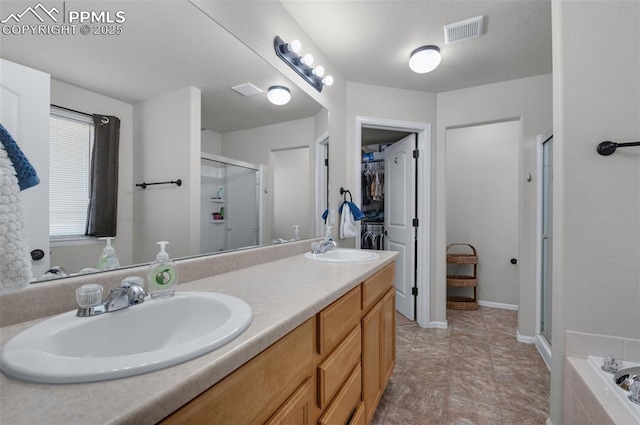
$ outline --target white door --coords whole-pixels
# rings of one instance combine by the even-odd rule
[[[395,251],[399,253],[396,262],[395,282],[396,290],[396,310],[411,321],[415,319],[414,297],[412,293],[415,277],[415,229],[413,225],[413,220],[416,216],[415,198],[416,174],[416,161],[413,157],[413,152],[416,147],[416,135],[412,134],[388,147],[385,152],[384,200],[385,222],[385,230],[387,234],[385,238],[385,250]]]
[[[42,183],[21,192],[27,234],[31,251],[39,249],[45,253],[41,260],[33,262],[33,276],[38,277],[45,273],[49,266],[50,257],[49,246],[49,190],[48,186],[49,162],[50,90],[50,75],[0,58],[0,121],[15,140],[38,174]]]

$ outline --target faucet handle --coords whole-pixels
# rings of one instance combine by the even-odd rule
[[[102,303],[103,287],[98,284],[86,284],[76,290],[76,299],[78,304],[80,308],[92,307],[98,305]]]
[[[143,302],[148,295],[144,288],[144,279],[140,277],[134,276],[124,278],[122,282],[120,283],[119,288],[126,290],[129,300],[129,305],[139,304]]]

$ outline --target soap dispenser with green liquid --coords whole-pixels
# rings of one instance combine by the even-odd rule
[[[161,246],[161,250],[157,255],[155,261],[148,266],[146,276],[147,288],[151,298],[165,298],[173,296],[175,292],[175,288],[178,283],[178,278],[177,265],[169,259],[169,255],[165,250],[165,245],[170,243],[166,241],[161,241],[156,243]]]

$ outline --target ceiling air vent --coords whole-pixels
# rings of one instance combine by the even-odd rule
[[[482,34],[483,28],[483,16],[477,17],[454,23],[450,24],[444,26],[445,39],[445,43],[450,44],[469,39],[478,37]]]
[[[263,92],[263,90],[262,90],[251,83],[247,82],[242,84],[231,87],[231,89],[242,95],[247,97],[255,95]]]

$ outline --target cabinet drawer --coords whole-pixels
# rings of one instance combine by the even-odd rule
[[[318,314],[317,327],[318,325],[318,345],[317,350],[318,354],[323,355],[329,352],[359,323],[361,315],[361,288],[358,286],[333,303]]]
[[[388,265],[364,281],[362,285],[362,300],[363,308],[365,312],[379,299],[385,294],[390,287],[394,285],[395,275],[395,262]]]
[[[345,383],[318,422],[319,425],[327,425],[346,424],[349,419],[361,400],[361,366],[359,363],[354,369]]]
[[[365,402],[361,401],[358,406],[356,410],[349,423],[349,425],[366,425],[365,414],[365,410],[364,403]]]
[[[361,353],[361,328],[358,324],[342,343],[317,367],[318,379],[318,405],[322,410],[329,403],[335,394],[342,385],[356,364],[360,363]]]

